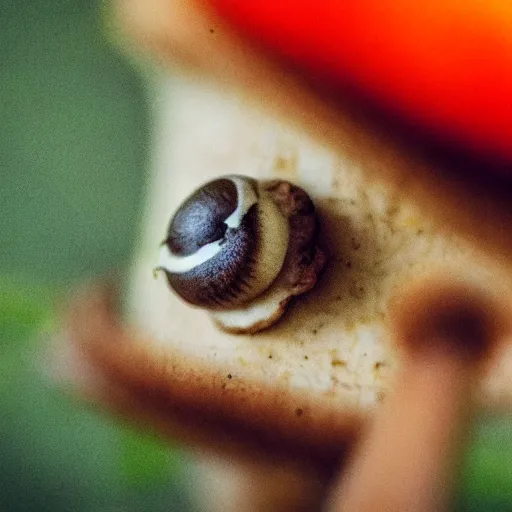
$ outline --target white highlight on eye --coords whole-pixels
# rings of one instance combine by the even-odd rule
[[[178,256],[172,253],[169,247],[165,244],[161,247],[160,252],[159,264],[156,270],[164,270],[170,273],[178,274],[188,272],[201,265],[217,255],[222,248],[221,241],[215,241],[200,248],[199,250],[192,254],[187,256]]]
[[[178,274],[188,272],[201,265],[217,255],[222,248],[222,239],[206,245],[200,248],[194,253],[190,255],[184,256],[175,255],[167,245],[163,245],[160,250],[159,266],[155,270],[164,270],[170,273]],[[240,227],[242,220],[252,206],[258,202],[258,197],[252,186],[246,181],[240,177],[236,176],[227,177],[235,184],[237,191],[237,207],[224,222],[230,228],[236,228]]]
[[[235,184],[237,191],[237,207],[235,210],[224,222],[229,228],[235,228],[239,227],[244,217],[252,206],[258,202],[258,197],[252,186],[245,180],[237,176],[229,176],[229,179]]]

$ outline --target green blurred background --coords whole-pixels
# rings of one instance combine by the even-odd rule
[[[106,6],[87,0],[0,0],[0,359],[0,510],[38,511],[192,511],[189,482],[194,479],[186,456],[174,447],[164,446],[150,437],[96,413],[55,389],[39,368],[35,356],[45,338],[40,333],[53,327],[57,301],[78,279],[100,272],[128,268],[136,243],[148,173],[150,138],[150,107],[143,79],[106,38],[101,14]],[[481,416],[475,424],[463,466],[457,510],[512,510],[512,432],[510,420],[503,416]]]
[[[0,0],[0,390],[0,510],[53,511],[190,511],[187,464],[183,454],[90,410],[54,389],[34,357],[44,337],[39,332],[53,326],[55,305],[76,280],[103,271],[127,269],[135,246],[146,182],[149,145],[149,113],[144,84],[140,77],[106,38],[102,18],[105,6],[91,0]]]

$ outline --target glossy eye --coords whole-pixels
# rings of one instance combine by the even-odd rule
[[[260,187],[258,181],[242,176],[226,176],[207,183],[190,195],[177,210],[170,223],[167,236],[161,248],[159,268],[165,272],[171,288],[186,301],[194,305],[208,309],[229,309],[246,302],[263,293],[274,281],[282,268],[288,248],[289,236],[288,220],[267,191]]]

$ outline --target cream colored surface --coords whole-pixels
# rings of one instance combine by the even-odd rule
[[[322,393],[322,408],[332,399],[334,423],[347,420],[339,405],[372,406],[390,384],[396,363],[385,334],[386,301],[394,285],[423,269],[447,263],[481,277],[493,287],[506,286],[508,278],[491,270],[475,272],[474,257],[455,239],[447,240],[429,230],[427,219],[397,206],[405,199],[425,207],[439,228],[460,233],[510,269],[512,244],[510,194],[481,183],[467,183],[420,158],[384,128],[372,125],[347,108],[314,91],[298,76],[244,40],[202,2],[190,0],[118,0],[118,21],[134,44],[134,53],[149,56],[168,70],[191,73],[197,81],[211,80],[225,90],[239,92],[274,116],[292,120],[300,131],[331,147],[332,153],[316,146],[303,136],[250,109],[233,96],[224,96],[213,90],[177,80],[176,87],[163,83],[157,97],[156,143],[153,181],[148,202],[150,208],[144,229],[144,247],[134,274],[133,297],[134,314],[140,327],[169,347],[169,355],[183,350],[208,360],[223,373],[259,376],[260,380],[279,381],[292,387]],[[305,188],[321,206],[326,236],[333,241],[331,262],[318,289],[296,304],[276,328],[255,337],[228,336],[216,330],[205,313],[185,307],[169,293],[163,279],[152,281],[151,272],[157,247],[172,210],[201,180],[231,172],[288,178]],[[309,495],[310,476],[286,483],[276,477],[276,468],[264,468],[265,480],[255,478],[261,468],[250,471],[228,463],[202,465],[206,472],[197,479],[204,487],[205,510],[298,511]],[[495,398],[508,400],[512,397],[510,353],[500,355],[485,389]],[[290,488],[300,489],[286,505],[267,506],[272,483],[285,493]],[[362,174],[403,194],[396,199],[363,181]],[[257,418],[274,417],[275,409],[259,407]],[[245,483],[247,479],[253,484],[252,492]],[[246,500],[240,507],[240,493]]]
[[[439,267],[473,275],[494,288],[507,285],[506,279],[496,271],[479,265],[474,254],[456,238],[435,233],[421,213],[401,205],[401,197],[394,197],[381,187],[364,181],[361,170],[313,143],[304,136],[250,108],[236,97],[223,95],[205,85],[194,84],[183,79],[160,83],[158,107],[155,177],[151,187],[145,239],[135,273],[132,306],[138,326],[161,343],[174,345],[214,364],[227,374],[256,377],[317,393],[327,394],[357,408],[371,407],[378,402],[389,385],[396,362],[386,334],[386,304],[395,286],[410,276]],[[276,327],[255,336],[228,335],[217,329],[206,312],[184,304],[169,289],[163,275],[153,278],[152,270],[158,258],[158,249],[172,213],[181,201],[202,182],[224,174],[232,173],[261,178],[280,178],[289,180],[304,188],[317,204],[330,257],[327,268],[315,291],[296,301]],[[506,382],[510,364],[504,356],[491,377],[492,393],[510,395]]]

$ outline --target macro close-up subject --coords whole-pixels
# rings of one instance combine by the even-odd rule
[[[6,224],[0,276],[5,387],[0,398],[5,417],[0,455],[0,510],[281,512],[290,511],[512,511],[512,150],[512,35],[512,9],[503,2],[436,1],[422,6],[407,2],[316,2],[217,0],[118,0],[97,4],[68,0],[6,7],[7,30],[0,37],[5,58],[3,161]]]

